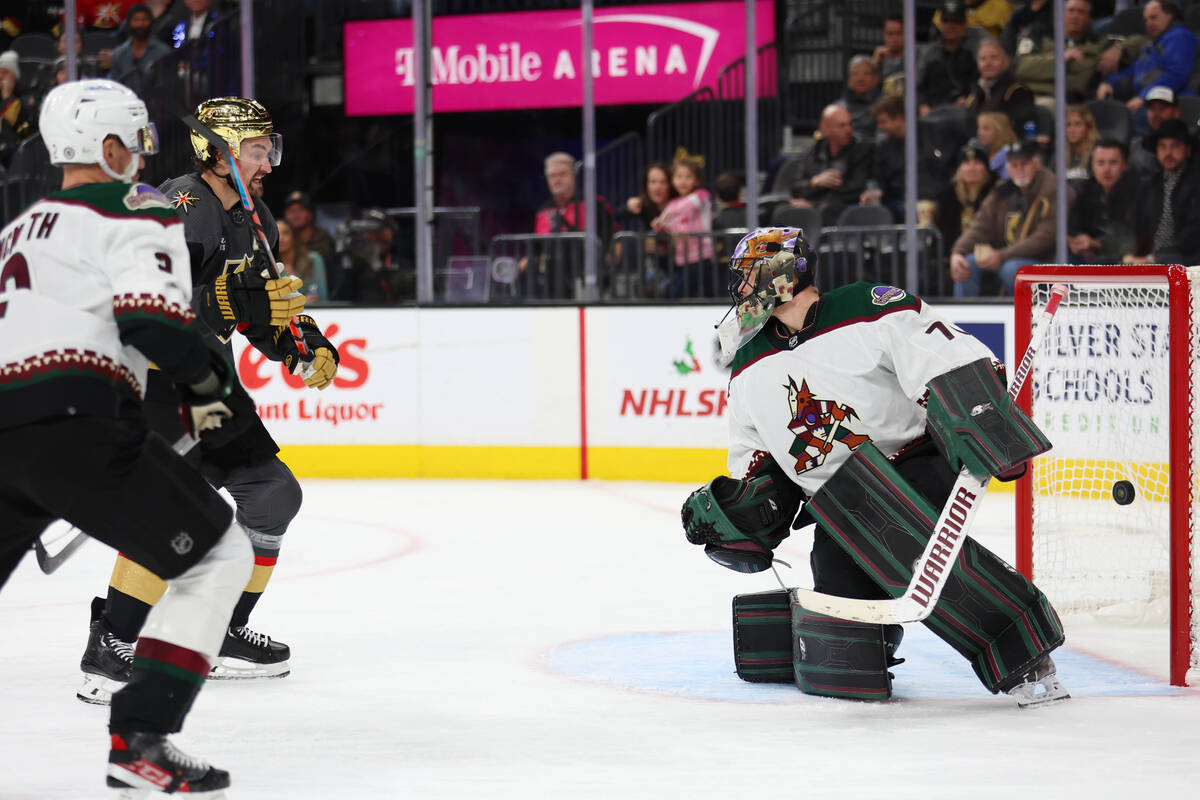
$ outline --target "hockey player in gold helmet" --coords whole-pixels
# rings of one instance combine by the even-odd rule
[[[321,390],[332,384],[338,365],[338,353],[311,317],[303,314],[303,301],[294,278],[269,279],[272,255],[261,250],[251,220],[232,181],[231,164],[202,137],[192,133],[195,172],[165,182],[160,189],[183,219],[200,327],[209,329],[208,345],[232,358],[229,341],[238,331],[271,360],[282,361],[295,372],[301,355],[285,324],[293,318],[312,357],[313,370],[304,382]],[[277,455],[278,447],[258,417],[254,402],[237,381],[229,401],[245,424],[202,434],[198,447],[200,469],[212,484],[228,489],[237,504],[237,520],[248,533],[255,552],[255,570],[235,608],[213,677],[240,678],[281,677],[289,673],[289,646],[246,628],[251,612],[266,587],[278,555],[283,534],[300,508],[301,492],[295,477]],[[119,555],[106,598],[93,601],[91,635],[81,665],[85,675],[78,697],[88,702],[103,702],[128,674],[128,650],[121,643],[135,640],[146,615],[162,594],[163,581],[141,566]],[[194,115],[227,142],[272,249],[278,240],[275,220],[262,199],[263,181],[280,162],[283,141],[266,109],[254,99],[225,97],[201,102]],[[170,441],[179,440],[177,404],[172,386],[156,381],[152,372],[146,395],[147,416],[153,428]]]

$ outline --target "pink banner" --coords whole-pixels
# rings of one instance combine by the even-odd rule
[[[432,26],[433,111],[442,112],[578,106],[582,104],[580,12],[574,11],[539,12],[437,17]],[[704,86],[712,86],[721,69],[745,55],[745,5],[741,2],[702,2],[690,4],[637,6],[600,9],[594,15],[592,67],[595,78],[595,102],[602,105],[673,102]],[[414,107],[412,19],[347,22],[344,28],[345,52],[345,110],[347,115],[411,114]],[[774,40],[774,1],[760,0],[756,4],[756,42],[760,46]]]

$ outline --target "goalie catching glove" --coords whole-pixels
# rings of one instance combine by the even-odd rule
[[[773,550],[790,532],[790,526],[803,498],[803,491],[785,476],[774,470],[759,472],[744,481],[722,476],[717,477],[688,497],[681,510],[682,523],[689,543],[705,545],[705,554],[718,564],[739,572],[750,573],[763,571],[772,565]]]
[[[964,466],[979,480],[991,475],[1006,481],[1024,474],[1025,463],[1031,458],[1050,449],[1051,443],[1034,423],[1012,400],[988,359],[981,359],[933,378],[928,384],[927,425],[938,447],[953,469],[958,470]]]
[[[276,347],[283,353],[283,362],[291,374],[300,372],[306,385],[322,391],[331,384],[336,374],[339,363],[339,355],[337,350],[322,333],[312,316],[300,315],[295,318],[296,327],[300,332],[308,352],[307,356],[300,353],[288,327],[277,328],[274,335]]]
[[[211,296],[224,320],[230,323],[256,325],[286,325],[291,318],[305,310],[305,297],[299,291],[302,285],[301,278],[291,276],[269,279],[266,271],[255,273],[249,270],[241,270],[220,275],[213,284]]]

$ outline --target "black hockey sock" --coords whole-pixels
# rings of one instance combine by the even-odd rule
[[[107,627],[119,638],[130,643],[136,640],[152,606],[110,586],[108,592],[103,612],[103,619]]]
[[[155,639],[141,638],[138,643],[135,653],[132,677],[125,687],[113,695],[110,720],[110,732],[123,735],[136,731],[152,732],[165,735],[178,732],[209,672],[210,664],[202,655],[195,651]]]
[[[243,592],[237,603],[231,616],[229,627],[233,628],[246,626],[250,615],[255,606],[263,593],[257,592],[243,591]]]

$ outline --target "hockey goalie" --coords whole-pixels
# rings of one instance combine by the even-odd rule
[[[821,294],[816,287],[817,257],[798,228],[759,228],[739,241],[730,263],[734,312],[720,328],[723,355],[731,358],[729,472],[690,494],[681,510],[686,536],[719,564],[741,572],[758,572],[772,566],[774,548],[794,530],[816,523],[810,560],[815,591],[850,598],[891,599],[905,590],[962,468],[978,480],[1019,478],[1030,458],[1047,450],[1051,444],[1005,392],[1003,371],[984,344],[943,318],[923,300],[895,287],[856,282]],[[1043,593],[992,553],[964,535],[959,558],[948,564],[944,588],[923,623],[967,659],[986,690],[1011,694],[1021,707],[1040,706],[1070,697],[1057,679],[1050,653],[1065,640],[1061,623]],[[871,700],[888,698],[902,627],[844,620],[808,611],[782,591],[734,598],[735,648],[740,674],[748,680],[793,680],[806,693]],[[783,651],[792,657],[773,671],[754,672],[744,655]],[[788,625],[744,624],[766,607],[789,610],[776,616]]]

